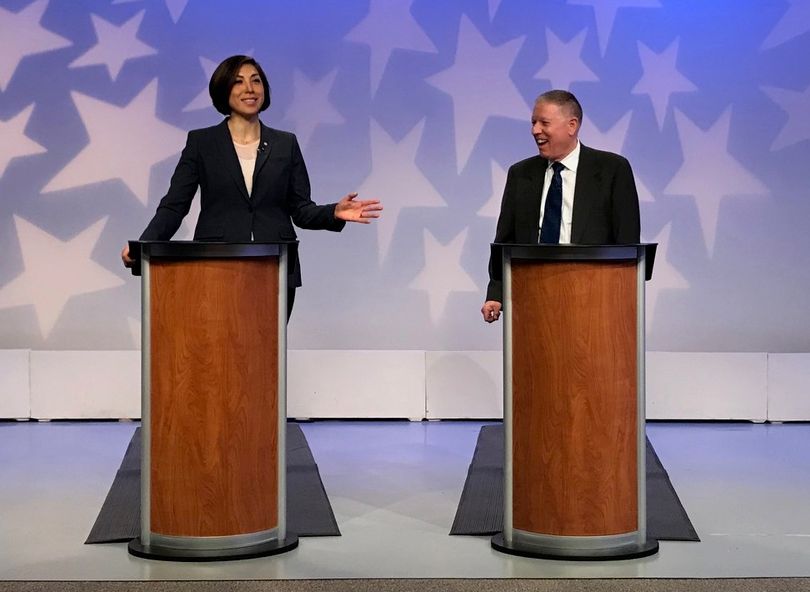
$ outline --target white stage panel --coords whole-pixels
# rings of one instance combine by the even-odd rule
[[[30,350],[23,349],[19,350],[0,350],[0,419],[22,419],[29,418],[30,414],[29,356]]]
[[[646,407],[648,419],[693,419],[744,420],[763,421],[767,419],[767,353],[717,353],[646,352]]]
[[[810,353],[794,353],[792,354],[768,354],[768,419],[772,421],[810,421]]]
[[[31,351],[31,418],[42,419],[139,418],[141,397],[140,351]]]
[[[432,419],[480,419],[503,418],[503,360],[501,351],[426,351],[426,398],[427,418]]]
[[[288,356],[287,415],[291,418],[403,418],[419,420],[425,418],[425,354],[419,350],[394,351],[330,350],[289,350]]]

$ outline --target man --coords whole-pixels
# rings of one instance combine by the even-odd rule
[[[532,133],[540,154],[512,165],[508,172],[494,242],[520,244],[548,243],[553,244],[632,244],[640,242],[640,221],[638,197],[631,168],[627,160],[619,155],[586,147],[579,142],[578,134],[582,121],[582,108],[575,96],[567,91],[554,90],[541,94],[536,100],[532,115]],[[490,279],[485,302],[481,310],[484,320],[489,323],[499,319],[502,307],[502,282],[492,278],[493,262],[489,261]]]

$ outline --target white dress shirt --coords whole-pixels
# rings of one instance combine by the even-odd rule
[[[575,148],[565,157],[559,161],[565,168],[561,171],[562,185],[562,200],[561,223],[559,244],[570,244],[574,195],[576,182],[576,175],[580,153],[580,144],[578,140]],[[553,174],[553,161],[549,161],[545,174],[541,195],[541,211],[539,225],[541,229],[546,203],[546,199]]]

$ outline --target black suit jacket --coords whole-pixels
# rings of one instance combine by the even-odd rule
[[[304,229],[341,231],[346,223],[334,217],[335,204],[317,205],[311,200],[308,174],[296,137],[292,134],[261,125],[261,136],[253,178],[252,195],[248,193],[226,120],[216,126],[191,131],[172,178],[168,192],[161,200],[156,212],[141,236],[141,240],[169,240],[176,232],[189,209],[198,186],[201,193],[201,209],[194,235],[194,241],[241,242],[258,241],[292,240],[297,238],[293,223]],[[301,277],[297,254],[292,250],[290,263],[289,286],[301,286]]]
[[[622,156],[580,145],[580,156],[577,168],[572,217],[571,244],[635,244],[640,242],[640,221],[638,196],[630,163]],[[542,187],[548,162],[539,155],[513,164],[508,172],[494,243],[533,244],[538,243]],[[490,278],[486,299],[502,302],[502,282],[493,278],[493,260],[489,262]]]

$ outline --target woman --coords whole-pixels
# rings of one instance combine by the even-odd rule
[[[259,64],[251,57],[239,55],[227,58],[214,71],[209,84],[209,91],[215,108],[227,118],[218,125],[190,132],[166,195],[162,199],[153,218],[139,240],[168,240],[174,235],[188,211],[198,186],[201,191],[201,209],[193,240],[204,241],[232,242],[292,240],[297,237],[292,223],[304,229],[341,231],[347,222],[370,223],[383,210],[378,200],[356,200],[357,193],[350,193],[335,204],[317,205],[311,200],[309,178],[296,137],[292,134],[267,127],[259,119],[259,114],[270,106],[270,90],[267,78]],[[302,285],[298,257],[293,253],[289,267],[288,314],[292,308],[295,287]],[[126,246],[120,255],[126,267],[130,267],[133,263]]]

